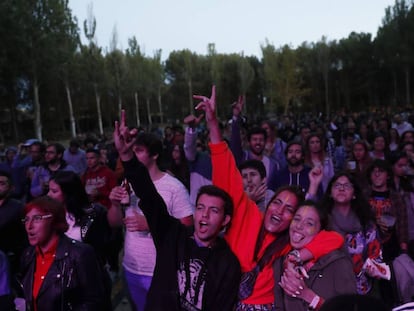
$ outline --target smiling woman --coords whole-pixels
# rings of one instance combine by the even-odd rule
[[[374,270],[369,268],[371,259],[378,263],[382,263],[382,253],[374,217],[369,204],[356,181],[352,175],[346,172],[342,172],[335,175],[330,182],[321,204],[325,211],[329,214],[330,220],[328,227],[342,234],[345,240],[345,246],[352,260],[357,287],[358,294],[367,294],[371,291],[372,287],[373,278],[378,278],[378,274]],[[380,276],[385,277],[385,272]]]
[[[289,257],[307,246],[315,237],[320,231],[326,228],[328,220],[327,215],[311,201],[306,201],[299,205],[290,225],[289,231],[290,243],[294,251],[288,255],[278,259],[274,265],[274,270],[275,280],[280,279],[280,283],[275,286],[275,310],[304,311],[311,309],[318,309],[326,299],[334,297],[343,294],[351,294],[356,293],[356,284],[352,268],[352,263],[348,255],[342,250],[335,250],[322,257],[315,261],[312,261],[302,266],[295,266]]]
[[[30,246],[23,254],[22,258],[21,273],[25,299],[29,309],[46,311],[78,309],[89,310],[102,310],[103,290],[101,276],[98,269],[98,263],[93,249],[88,245],[71,240],[63,234],[68,228],[65,216],[65,210],[61,203],[48,197],[40,197],[27,204],[24,211],[25,216],[22,220],[25,226]]]

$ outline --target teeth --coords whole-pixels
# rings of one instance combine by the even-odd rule
[[[278,222],[279,220],[280,222],[280,217],[276,216],[273,215],[271,218],[273,220]]]

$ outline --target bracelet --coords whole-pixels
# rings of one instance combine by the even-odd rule
[[[317,295],[316,294],[309,305],[310,308],[312,309],[316,309],[321,299],[320,300],[320,296]]]
[[[296,264],[301,265],[303,264],[302,259],[301,259],[299,250],[296,249],[289,252],[289,255],[292,255],[294,257]]]

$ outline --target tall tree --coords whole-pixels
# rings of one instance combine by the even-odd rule
[[[309,89],[303,87],[302,74],[299,66],[298,65],[297,57],[295,51],[290,46],[286,45],[277,50],[268,41],[266,46],[262,46],[265,79],[267,80],[268,90],[271,95],[271,99],[275,97],[282,105],[285,114],[289,111],[289,106],[293,101],[298,100],[303,96],[309,92]],[[272,101],[271,104],[275,104]]]
[[[93,13],[93,4],[88,5],[87,18],[83,23],[84,33],[89,45],[80,47],[83,57],[83,66],[86,76],[86,84],[91,85],[94,93],[95,99],[99,132],[102,136],[103,132],[102,109],[101,104],[101,90],[103,86],[104,66],[104,60],[101,48],[97,45],[95,36],[96,28],[96,19]]]
[[[128,86],[133,94],[135,106],[135,115],[137,126],[141,125],[140,115],[139,98],[139,94],[143,87],[142,74],[143,67],[144,57],[141,52],[140,47],[136,38],[134,37],[128,40],[129,47],[126,52],[126,57],[129,69],[128,72],[128,78],[129,82]]]
[[[118,115],[120,116],[123,103],[123,97],[126,85],[126,78],[128,74],[128,68],[126,63],[125,54],[117,48],[118,42],[118,36],[117,32],[116,27],[114,27],[110,44],[110,52],[106,56],[105,60],[106,62],[106,68],[108,72],[109,76],[109,84],[111,92],[116,99],[118,110]]]
[[[381,51],[379,54],[383,63],[390,69],[392,75],[394,91],[395,103],[398,101],[399,86],[398,85],[398,71],[402,72],[405,83],[405,104],[410,104],[411,100],[410,88],[411,82],[411,68],[413,64],[412,56],[414,52],[414,40],[413,36],[414,26],[414,18],[413,3],[411,0],[408,4],[405,0],[396,0],[394,6],[390,6],[385,9],[385,16],[383,19],[382,24],[377,33],[376,44]]]

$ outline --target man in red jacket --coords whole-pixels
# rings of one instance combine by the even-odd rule
[[[82,177],[82,181],[85,187],[87,193],[91,202],[95,202],[99,203],[103,205],[108,209],[111,207],[111,203],[109,199],[109,195],[111,191],[116,185],[117,180],[115,175],[113,171],[100,163],[100,155],[99,150],[93,149],[88,149],[86,152],[87,165],[88,167],[85,173]]]

